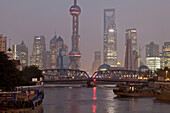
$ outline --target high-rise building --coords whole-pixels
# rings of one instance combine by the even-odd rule
[[[170,42],[164,42],[164,44],[162,48],[162,52],[161,61],[161,68],[167,67],[170,68]]]
[[[23,67],[28,66],[28,49],[23,41],[22,40],[21,44],[17,45],[13,45],[13,49],[12,52],[13,50],[14,60],[20,60],[21,64]]]
[[[69,56],[67,56],[66,52],[67,54],[66,49],[67,48],[62,48],[61,50],[60,48],[59,56],[57,58],[57,62],[56,67],[60,69],[68,69],[69,67]]]
[[[7,48],[7,37],[6,37],[1,34],[0,37],[0,51],[2,52],[6,52]]]
[[[80,42],[79,27],[79,16],[81,12],[81,10],[79,6],[77,4],[77,0],[74,0],[74,4],[75,5],[71,6],[70,11],[70,13],[73,17],[73,23],[72,38],[72,49],[69,54],[70,62],[69,67],[72,69],[80,69],[80,60],[81,56],[80,49]]]
[[[64,41],[63,40],[59,35],[58,39],[56,35],[51,39],[50,44],[50,56],[51,54],[50,60],[51,64],[51,68],[54,69],[56,68],[56,60],[59,55],[60,49],[62,49],[64,45]]]
[[[152,56],[153,57],[158,57],[159,55],[159,45],[158,44],[154,44],[154,42],[150,42],[150,44],[147,44],[146,47],[146,57]]]
[[[34,36],[33,52],[32,55],[32,65],[35,65],[39,67],[39,69],[45,69],[45,53],[46,51],[45,38],[44,36]]]
[[[132,47],[132,37],[127,37],[126,40],[126,45],[125,58],[125,63],[124,68],[127,70],[135,70],[134,61],[134,57]]]
[[[45,69],[50,69],[51,67],[50,59],[51,55],[50,57],[50,51],[46,51],[45,56],[46,57],[45,60]]]
[[[146,47],[146,66],[148,66],[150,70],[154,71],[155,70],[159,68],[160,68],[160,62],[159,49],[159,45],[158,44],[154,44],[154,42],[150,42],[150,44],[147,44]]]
[[[94,61],[92,65],[92,69],[91,74],[92,74],[96,71],[97,71],[99,67],[101,64],[101,52],[99,51],[95,51],[94,56]]]
[[[134,66],[137,71],[140,66],[139,63],[140,65],[139,59],[138,61],[139,57],[137,43],[137,33],[136,29],[127,29],[126,31],[126,35],[125,33],[126,37],[125,35],[126,39],[128,39],[130,37],[132,41],[132,48],[134,60]]]
[[[104,60],[104,64],[107,64],[111,66],[112,67],[117,67],[117,33],[115,21],[115,9],[104,9],[104,45],[103,52]]]
[[[156,69],[160,69],[160,57],[158,56],[159,57],[153,56],[149,56],[151,57],[146,57],[146,66],[148,66],[150,70],[155,71]]]

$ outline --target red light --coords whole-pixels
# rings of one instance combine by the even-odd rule
[[[97,79],[93,79],[94,83],[96,80]]]

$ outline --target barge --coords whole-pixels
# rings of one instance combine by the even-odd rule
[[[37,85],[35,86],[25,86],[17,87],[16,90],[15,90],[11,92],[0,92],[0,113],[42,113],[42,103],[44,98],[44,94],[43,85]]]
[[[154,88],[149,88],[148,86],[142,85],[144,86],[140,85],[136,85],[135,84],[131,85],[119,85],[115,87],[117,88],[113,89],[114,94],[118,96],[116,97],[154,97],[156,93],[155,92]]]

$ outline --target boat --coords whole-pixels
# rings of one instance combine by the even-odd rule
[[[16,90],[15,90],[11,92],[0,92],[0,111],[3,113],[10,112],[17,113],[21,112],[28,113],[41,113],[42,111],[42,104],[44,96],[43,85],[34,86],[25,86],[17,87]]]
[[[170,101],[170,87],[167,86],[169,85],[164,85],[166,84],[162,85],[161,85],[159,89],[157,89],[156,95],[156,99],[161,100],[163,100]]]
[[[155,96],[155,90],[152,88],[150,88],[146,85],[132,84],[130,84],[126,85],[128,84],[120,85],[121,84],[117,85],[115,89],[113,89],[114,94],[116,94],[118,98],[119,97],[151,97]]]

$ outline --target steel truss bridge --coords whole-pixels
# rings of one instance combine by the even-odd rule
[[[104,84],[107,83],[124,82],[142,83],[147,83],[148,81],[148,79],[140,79],[139,80],[140,76],[138,71],[130,70],[112,70],[100,71],[96,71],[92,76],[88,75],[85,71],[80,70],[68,69],[45,69],[47,70],[42,70],[42,73],[44,77],[44,82],[49,83],[81,83],[83,84],[87,82],[88,81],[94,81],[92,80],[96,79],[96,83]]]

